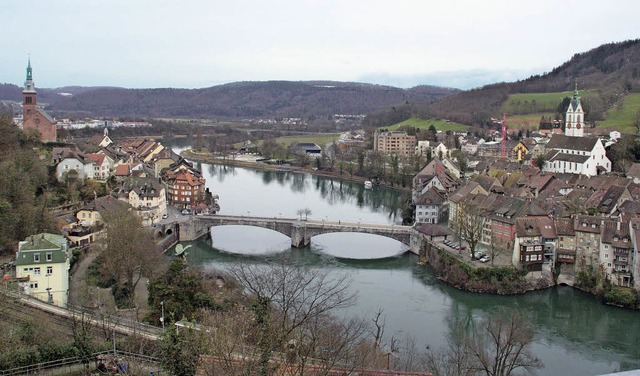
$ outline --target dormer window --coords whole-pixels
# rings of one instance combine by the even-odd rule
[[[592,224],[591,226],[592,228],[596,228],[596,224]]]
[[[624,243],[628,242],[628,239],[627,238],[623,238],[622,240]]]
[[[618,236],[614,236],[614,241],[618,241],[619,240]]]

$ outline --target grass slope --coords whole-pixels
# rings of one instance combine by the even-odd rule
[[[622,103],[606,112],[604,121],[598,123],[597,128],[613,128],[623,133],[636,133],[637,130],[633,124],[640,111],[640,93],[632,93],[627,95],[626,95]]]
[[[573,91],[566,91],[565,92],[537,93],[510,94],[508,98],[503,104],[500,109],[500,113],[507,113],[507,115],[529,114],[554,113],[564,97],[573,97]],[[587,90],[583,91],[580,91],[580,95],[583,99],[593,94]]]
[[[418,129],[428,129],[432,124],[439,131],[445,132],[449,130],[454,131],[466,131],[468,126],[461,124],[457,123],[439,119],[426,119],[412,118],[388,127],[382,127],[389,130],[396,130],[403,126],[407,126],[414,127]]]
[[[276,138],[275,140],[277,143],[287,147],[293,144],[300,143],[315,143],[319,146],[324,149],[325,145],[339,139],[340,135],[339,133],[327,133],[325,134],[302,135],[292,136],[285,136]],[[260,145],[264,142],[261,140],[256,144]],[[241,142],[238,146],[238,147],[242,145]]]

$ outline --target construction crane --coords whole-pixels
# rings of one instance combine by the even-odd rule
[[[501,157],[502,159],[506,158],[506,140],[507,136],[506,131],[506,113],[503,113],[503,119],[500,121],[494,118],[491,118],[491,121],[496,124],[501,124],[502,126],[502,132],[501,151]]]

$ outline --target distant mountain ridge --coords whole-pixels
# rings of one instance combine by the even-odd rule
[[[571,59],[547,73],[532,76],[524,80],[508,83],[498,83],[467,91],[463,91],[440,99],[429,105],[429,112],[431,116],[471,125],[482,124],[492,117],[499,115],[500,108],[510,94],[523,93],[545,93],[573,91],[576,83],[580,91],[589,90],[595,93],[583,101],[590,110],[586,110],[586,116],[598,116],[619,103],[629,92],[640,92],[640,39],[605,44],[583,53],[574,54]]]
[[[408,89],[362,83],[327,81],[277,81],[255,82],[248,81],[231,83],[200,89],[182,89],[168,88],[146,89],[130,89],[114,87],[65,87],[52,89],[38,88],[38,102],[49,104],[46,111],[61,116],[66,115],[120,117],[246,118],[251,117],[301,117],[305,118],[324,117],[334,114],[362,114],[409,102],[429,102],[460,91],[455,89],[423,85]],[[22,89],[16,85],[0,84],[0,100],[20,101]],[[73,95],[59,95],[66,92]]]

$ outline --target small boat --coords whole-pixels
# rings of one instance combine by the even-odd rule
[[[371,181],[365,181],[364,184],[365,189],[372,189],[373,185]]]

